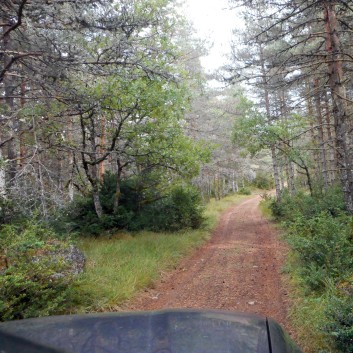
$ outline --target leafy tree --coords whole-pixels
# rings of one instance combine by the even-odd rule
[[[177,36],[184,23],[175,10],[174,2],[169,0],[126,0],[115,3],[107,0],[93,1],[59,1],[48,4],[37,0],[31,1],[22,0],[17,2],[6,2],[0,6],[3,22],[1,48],[4,60],[4,68],[0,74],[0,82],[6,104],[1,116],[3,125],[0,145],[2,160],[0,167],[1,190],[6,198],[19,199],[26,195],[24,211],[39,208],[46,219],[55,207],[61,207],[74,196],[74,187],[85,194],[87,187],[92,190],[97,215],[102,218],[103,212],[99,198],[99,189],[105,168],[117,174],[119,183],[124,175],[138,174],[144,169],[168,170],[168,177],[195,174],[198,162],[204,159],[202,149],[183,136],[182,120],[187,107],[186,73],[182,61],[183,51]],[[115,209],[119,208],[119,185],[117,185]]]
[[[323,180],[326,188],[339,175],[348,210],[352,211],[351,162],[352,143],[347,121],[351,113],[347,100],[351,78],[349,74],[351,62],[348,42],[349,20],[352,15],[351,10],[345,1],[290,1],[283,2],[275,1],[270,4],[263,1],[246,2],[234,0],[230,3],[246,6],[246,22],[254,29],[247,34],[247,50],[250,55],[249,46],[260,47],[256,56],[247,55],[233,68],[243,78],[254,84],[261,90],[266,112],[268,118],[277,117],[285,119],[289,112],[307,116],[307,128],[303,129],[303,137],[311,134],[312,144],[307,150],[312,152],[313,165]],[[235,50],[235,59],[241,59]]]

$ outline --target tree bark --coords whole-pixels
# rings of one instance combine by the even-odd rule
[[[0,166],[0,197],[4,197],[5,198],[7,193],[6,192],[6,186],[5,173],[5,169],[1,164]],[[0,150],[0,160],[1,162],[3,158],[2,153],[1,147]]]
[[[307,110],[310,123],[310,133],[312,144],[314,145],[315,149],[319,144],[314,124],[315,117],[314,116],[314,109],[313,102],[311,96],[311,85],[308,83],[306,83],[306,91],[307,97],[308,97],[306,101],[307,105]],[[318,175],[321,170],[319,160],[319,155],[316,150],[313,151],[314,169],[314,174]]]
[[[116,178],[117,176],[116,184],[116,188],[114,202],[114,213],[117,213],[120,201],[121,195],[121,183],[122,167],[120,162],[118,158],[117,163],[117,169]]]
[[[274,174],[274,179],[276,192],[276,196],[279,201],[281,197],[281,187],[280,182],[279,171],[276,153],[276,149],[274,145],[272,145],[271,148],[272,166]]]
[[[320,157],[322,177],[324,182],[324,187],[327,191],[329,184],[328,169],[326,151],[326,142],[324,137],[323,122],[322,111],[321,98],[319,90],[320,86],[319,85],[319,80],[315,78],[315,102],[316,112],[318,127],[317,129],[318,133],[318,138],[320,153]]]
[[[105,125],[105,118],[103,115],[101,118],[101,133],[99,151],[100,149],[100,154],[103,154],[105,151],[106,138]],[[103,180],[105,172],[105,160],[102,160],[99,164],[99,177],[101,181]]]
[[[346,208],[349,213],[353,215],[353,182],[352,145],[352,138],[350,135],[349,113],[348,113],[346,88],[344,83],[345,81],[344,73],[342,64],[341,49],[337,19],[336,18],[336,1],[326,1],[324,4],[325,11],[324,15],[326,31],[326,47],[328,54],[329,81],[331,90],[333,106],[333,112],[336,122],[335,127],[337,146],[341,155],[338,168],[342,164],[343,166],[341,174],[341,182],[344,194]]]
[[[325,113],[326,128],[327,138],[329,149],[329,154],[330,174],[329,172],[330,178],[330,182],[335,183],[338,179],[337,166],[339,165],[338,160],[338,155],[336,143],[336,139],[334,135],[333,126],[336,125],[332,123],[331,118],[330,102],[327,90],[325,89],[324,95]]]
[[[7,143],[7,158],[9,161],[9,166],[7,169],[7,185],[10,186],[13,184],[16,174],[17,166],[16,157],[15,128],[16,124],[14,108],[14,98],[13,98],[15,86],[12,78],[8,71],[6,72],[3,80],[5,97],[5,103],[7,107],[8,111],[7,113],[9,125],[9,136],[10,138]],[[4,33],[3,38],[3,47],[5,52],[11,52],[12,45],[10,35],[11,32],[8,32],[11,26],[4,26],[3,29]],[[5,68],[11,61],[11,57],[5,53],[3,56],[3,62]]]
[[[96,190],[93,190],[93,199],[96,213],[99,219],[101,219],[103,215],[103,209],[101,203],[99,194],[99,190],[98,189],[94,189]]]
[[[267,119],[269,123],[271,119],[270,101],[269,96],[269,92],[267,86],[267,77],[265,67],[264,55],[262,45],[260,44],[259,46],[261,66],[261,70],[264,88],[264,93],[266,113]],[[277,157],[276,153],[276,149],[275,144],[271,145],[271,152],[272,164],[275,186],[276,192],[276,196],[277,200],[281,200],[281,187],[279,174]]]

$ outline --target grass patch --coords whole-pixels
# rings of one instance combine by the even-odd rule
[[[329,299],[325,296],[320,297],[310,296],[312,295],[306,296],[303,292],[294,294],[296,298],[293,302],[293,305],[290,312],[290,319],[296,333],[298,341],[303,351],[307,353],[318,353],[318,347],[320,347],[320,352],[336,352],[329,342],[327,335],[324,334],[320,328],[325,325],[326,321],[325,311],[328,305]]]
[[[286,274],[286,281],[290,289],[290,300],[291,306],[289,312],[289,319],[295,333],[296,341],[305,353],[317,353],[319,352],[326,353],[335,351],[322,328],[326,323],[326,317],[325,313],[329,300],[329,294],[324,292],[320,295],[314,294],[307,289],[303,280],[299,273],[299,267],[297,255],[291,250],[284,271]]]
[[[250,197],[246,195],[234,194],[236,195],[231,195],[224,198],[219,201],[214,200],[216,199],[211,199],[206,208],[205,215],[207,219],[205,223],[206,223],[206,230],[210,231],[215,227],[219,219],[221,214],[230,207],[239,203],[243,200]]]
[[[270,198],[263,198],[260,203],[259,206],[261,212],[264,217],[269,220],[273,220],[273,218],[270,206],[271,205],[272,199]]]
[[[82,239],[78,242],[80,247],[85,253],[87,258],[86,272],[82,276],[78,285],[78,289],[82,294],[82,301],[79,311],[104,311],[113,310],[127,300],[131,298],[144,288],[152,285],[155,280],[159,278],[160,273],[169,269],[176,265],[179,261],[210,238],[211,231],[217,223],[221,214],[231,206],[241,201],[247,197],[240,195],[231,195],[219,201],[212,200],[207,206],[205,214],[207,221],[203,229],[182,231],[174,233],[161,233],[145,232],[118,234],[110,238]]]

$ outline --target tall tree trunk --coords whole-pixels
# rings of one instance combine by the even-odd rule
[[[98,187],[93,190],[93,199],[96,213],[99,219],[101,219],[103,215],[103,210],[100,199]]]
[[[105,118],[103,115],[101,118],[101,133],[100,142],[100,146],[99,150],[102,155],[105,151],[106,136],[105,131]],[[99,164],[99,177],[101,181],[103,180],[105,172],[105,162],[103,159]]]
[[[235,173],[233,170],[232,177],[232,189],[233,193],[239,192],[238,191],[239,189],[238,184]]]
[[[315,148],[313,153],[314,165],[314,174],[318,175],[321,168],[320,167],[319,160],[319,156],[316,149],[318,145],[319,145],[315,127],[314,126],[314,110],[313,103],[311,97],[311,85],[308,83],[306,83],[306,91],[307,97],[308,97],[306,101],[307,103],[307,108],[310,124],[310,133],[312,144],[313,144]]]
[[[82,137],[82,152],[81,150],[82,163],[86,176],[90,183],[92,187],[92,191],[94,204],[96,213],[98,218],[102,218],[103,214],[103,210],[100,199],[99,194],[99,176],[97,156],[98,148],[97,150],[96,138],[97,136],[95,128],[95,119],[94,112],[91,112],[89,116],[85,118],[82,113],[80,116],[80,122]]]
[[[293,147],[291,142],[287,141],[288,148],[289,152],[285,158],[285,169],[287,177],[287,184],[290,195],[295,195],[296,191],[294,179],[294,169],[293,164],[290,157],[290,153],[292,148]],[[283,89],[280,93],[281,111],[282,118],[286,121],[288,121],[288,109],[286,101],[285,91]]]
[[[330,179],[332,184],[338,180],[337,164],[338,166],[338,156],[336,143],[336,139],[334,135],[333,126],[331,119],[331,114],[329,98],[326,88],[324,94],[325,114],[326,128],[327,138],[329,149]]]
[[[27,151],[26,152],[25,139],[25,130],[22,122],[20,122],[19,125],[20,135],[19,139],[20,149],[20,154],[19,163],[20,167],[23,167],[25,163],[25,159]],[[26,80],[22,77],[21,84],[21,90],[20,88],[21,93],[21,97],[20,101],[21,109],[24,109],[25,105],[26,85]],[[24,68],[21,65],[22,69]]]
[[[267,79],[267,75],[266,73],[264,55],[262,46],[260,43],[259,48],[260,53],[261,69],[262,77],[264,88],[264,96],[265,100],[266,116],[269,123],[271,120],[271,116],[270,103]],[[276,153],[276,149],[275,144],[271,145],[271,152],[272,164],[275,186],[277,199],[280,200],[281,196],[281,187],[278,166],[278,162]]]
[[[290,189],[291,196],[296,194],[295,175],[295,170],[294,163],[290,161],[289,164],[288,168],[289,170]]]
[[[6,197],[6,184],[5,169],[1,164],[0,166],[0,197]],[[1,162],[3,158],[2,153],[1,147],[0,150],[0,160]]]
[[[118,158],[117,163],[117,171],[116,175],[117,177],[116,184],[116,188],[114,202],[114,213],[117,213],[121,196],[121,183],[122,167],[120,162]]]
[[[285,189],[286,185],[285,187],[285,179],[284,177],[283,164],[281,160],[279,167],[279,175],[281,190]]]
[[[320,157],[322,176],[324,182],[324,186],[327,191],[329,184],[328,169],[326,153],[326,142],[324,136],[322,109],[320,91],[319,80],[315,78],[315,102],[316,112],[318,127],[317,129],[318,133],[318,137],[320,153]]]
[[[14,181],[16,175],[17,165],[16,157],[17,157],[15,140],[16,122],[14,100],[13,96],[14,94],[15,86],[13,77],[7,72],[6,72],[3,80],[5,97],[5,103],[7,107],[7,112],[9,127],[9,138],[7,144],[7,158],[9,161],[9,166],[7,169],[7,185],[11,186]],[[12,45],[10,35],[11,32],[5,33],[11,28],[8,26],[4,26],[3,29],[4,34],[3,37],[3,46],[5,53],[3,56],[3,61],[4,69],[11,61],[11,57],[5,52],[10,52]]]
[[[279,173],[278,162],[276,154],[276,149],[274,145],[272,145],[271,148],[272,166],[273,169],[275,186],[277,199],[280,200],[281,196],[281,189]]]
[[[75,162],[75,158],[73,150],[68,152],[69,156],[69,167],[70,171],[68,185],[68,196],[71,203],[74,199],[74,180]],[[73,138],[72,134],[73,128],[73,122],[71,116],[70,118],[69,116],[67,137],[70,144],[72,143]]]
[[[352,172],[353,168],[352,157],[352,138],[349,130],[349,116],[348,112],[346,88],[344,84],[345,80],[342,63],[341,48],[338,25],[336,17],[336,1],[327,1],[324,3],[325,11],[324,15],[326,30],[326,47],[328,54],[330,84],[333,106],[333,114],[336,120],[335,130],[336,134],[337,146],[341,155],[339,162],[339,168],[342,164],[343,168],[341,175],[341,182],[344,194],[346,207],[349,213],[353,215],[353,176]]]
[[[91,184],[93,189],[92,191],[94,204],[96,213],[99,219],[101,219],[103,215],[103,209],[100,198],[99,191],[99,175],[98,166],[99,165],[95,164],[91,166],[92,173],[91,182]]]
[[[36,130],[37,132],[36,121],[34,116],[32,120],[34,135],[33,133],[34,138],[36,159],[38,167],[37,170],[39,186],[40,196],[41,208],[43,217],[46,221],[48,218],[48,209],[47,205],[45,188],[45,184],[43,176],[43,168],[39,150],[40,150],[39,142],[38,140]]]

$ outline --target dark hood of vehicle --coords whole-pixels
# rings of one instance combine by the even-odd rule
[[[81,353],[244,353],[270,353],[266,318],[250,314],[216,311],[182,310],[168,310],[166,311],[127,313],[59,316],[15,321],[0,323],[0,341],[1,351],[5,353],[56,353],[60,352]]]

